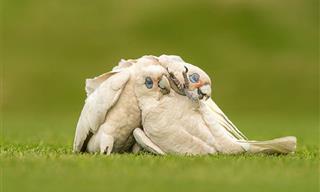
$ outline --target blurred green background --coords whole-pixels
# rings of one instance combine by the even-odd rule
[[[165,54],[178,54],[186,61],[205,69],[213,80],[213,98],[230,118],[250,139],[265,139],[287,135],[294,135],[298,137],[299,149],[313,148],[318,155],[319,133],[319,4],[317,0],[266,1],[232,0],[228,1],[220,0],[175,1],[171,0],[155,1],[140,0],[136,1],[114,0],[110,1],[88,0],[54,0],[50,1],[38,0],[1,0],[1,6],[1,87],[1,130],[2,157],[11,161],[6,161],[8,170],[18,174],[8,174],[8,178],[33,178],[28,174],[30,166],[39,171],[45,166],[46,157],[40,156],[41,162],[34,162],[33,157],[24,157],[22,146],[44,146],[46,150],[62,148],[70,153],[75,126],[85,98],[84,85],[85,78],[96,76],[110,70],[122,58],[136,58],[148,54],[158,55]],[[303,168],[310,177],[311,186],[316,187],[318,176],[314,169],[318,166],[308,164],[307,159],[292,167],[291,171],[295,172],[296,168]],[[7,179],[8,189],[14,189],[14,181]],[[21,156],[31,162],[19,165],[21,151]],[[68,166],[58,160],[56,167]],[[12,156],[6,153],[11,150],[16,150]],[[16,167],[23,166],[25,173]],[[295,185],[288,189],[299,189]],[[288,179],[288,185],[295,183]],[[287,179],[291,175],[282,175]],[[309,177],[301,175],[301,179]],[[34,165],[43,163],[40,167]]]

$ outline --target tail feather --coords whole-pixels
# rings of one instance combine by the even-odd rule
[[[285,154],[294,153],[296,149],[297,141],[296,137],[291,136],[279,138],[271,140],[265,141],[252,141],[248,140],[246,136],[232,123],[222,111],[215,103],[212,99],[208,99],[206,102],[202,103],[201,107],[203,116],[207,124],[219,139],[222,143],[223,140],[223,145],[222,151],[224,150],[228,151],[227,153],[234,153],[235,151],[239,152],[238,148],[234,148],[235,150],[230,151],[230,146],[234,146],[234,144],[240,145],[245,152],[250,153],[280,154]],[[233,145],[226,145],[231,144]]]
[[[257,153],[276,154],[285,154],[294,153],[296,149],[297,141],[296,137],[290,136],[286,136],[288,137],[284,137],[266,141],[240,141],[238,142],[250,144],[248,145],[250,146],[249,149],[246,151],[249,153]]]

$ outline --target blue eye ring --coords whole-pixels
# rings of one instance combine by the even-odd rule
[[[148,89],[152,89],[153,87],[153,81],[151,77],[146,77],[145,82],[145,84]]]
[[[200,79],[200,75],[196,73],[193,73],[193,74],[189,76],[189,78],[190,82],[194,83],[198,83]]]

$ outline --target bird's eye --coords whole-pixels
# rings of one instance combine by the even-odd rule
[[[196,73],[193,74],[189,76],[189,80],[193,83],[198,83],[200,79],[200,75]]]
[[[153,80],[149,77],[148,76],[145,80],[145,84],[148,89],[152,89],[153,87]]]

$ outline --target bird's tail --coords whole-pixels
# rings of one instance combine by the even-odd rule
[[[243,144],[247,144],[248,148],[246,149],[247,153],[256,153],[275,154],[285,154],[294,153],[296,149],[297,141],[296,137],[292,136],[286,136],[288,137],[277,138],[272,140],[264,141],[238,141],[238,142]]]
[[[227,117],[211,98],[206,101],[201,106],[203,116],[205,120],[209,127],[216,136],[219,137],[220,141],[223,142],[221,146],[221,151],[227,153],[238,153],[242,152],[253,153],[280,154],[287,154],[295,152],[296,148],[297,141],[296,137],[291,136],[279,138],[271,140],[265,141],[254,141],[250,140],[243,134],[237,128]],[[242,149],[240,151],[238,146],[236,145],[240,145]]]

